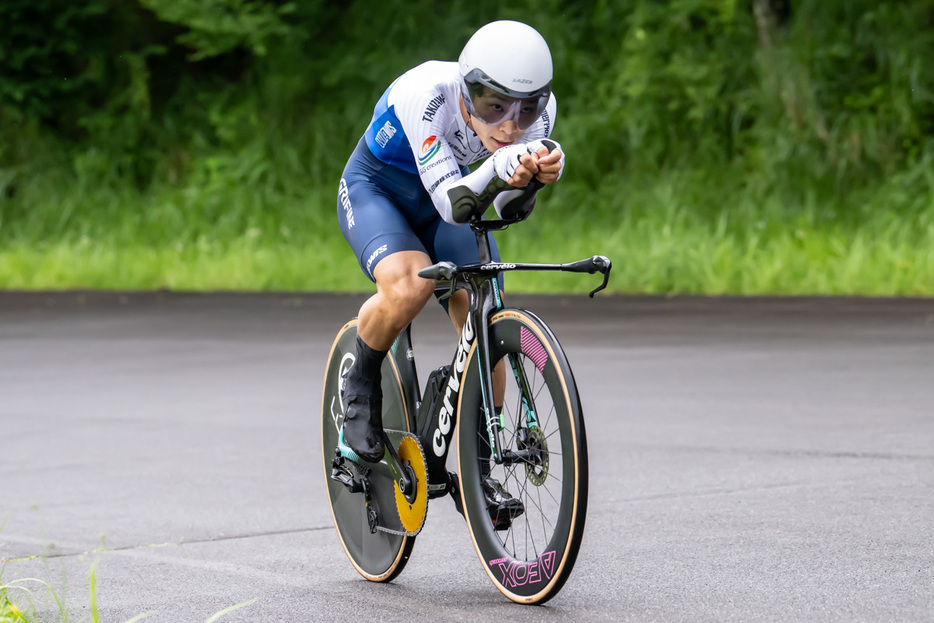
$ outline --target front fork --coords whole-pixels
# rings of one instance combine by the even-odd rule
[[[477,345],[483,409],[489,443],[492,450],[492,457],[496,464],[511,464],[521,461],[527,460],[522,451],[518,453],[510,450],[504,450],[504,444],[502,440],[503,424],[500,417],[496,416],[493,382],[493,368],[490,349],[489,323],[491,316],[503,308],[496,279],[488,279],[479,284],[480,292],[472,292],[472,296],[478,296],[483,303],[478,310],[472,312],[474,325],[477,329]],[[521,393],[521,402],[527,428],[538,425],[534,403],[526,375],[516,356],[509,354],[509,364]]]

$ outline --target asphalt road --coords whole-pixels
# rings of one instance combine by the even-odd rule
[[[586,535],[574,573],[561,594],[542,608],[508,603],[487,580],[450,499],[435,500],[407,568],[392,585],[373,585],[358,577],[339,546],[325,498],[319,440],[320,395],[324,362],[334,332],[356,311],[362,297],[324,295],[32,294],[0,293],[0,523],[0,558],[6,559],[3,582],[37,576],[56,587],[74,621],[89,617],[89,570],[96,568],[97,597],[104,622],[118,622],[155,610],[146,621],[202,622],[221,609],[255,598],[254,603],[224,616],[221,621],[767,621],[934,621],[934,300],[621,298],[511,296],[508,303],[537,311],[552,327],[568,352],[581,391],[590,440],[591,486]],[[415,346],[422,373],[449,360],[456,336],[434,305],[416,321]]]

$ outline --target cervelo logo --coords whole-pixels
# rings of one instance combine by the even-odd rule
[[[498,570],[501,575],[502,584],[506,588],[514,588],[550,580],[554,574],[555,551],[544,552],[537,560],[529,562],[510,561],[506,558],[497,559],[489,561],[489,566],[494,573]]]
[[[371,267],[373,263],[378,256],[383,253],[388,249],[388,245],[381,245],[370,255],[367,261],[366,266],[367,271],[372,275]]]
[[[380,147],[385,149],[389,141],[397,132],[396,128],[388,121],[387,121],[378,132],[376,135],[375,140]]]
[[[440,149],[441,144],[436,135],[432,135],[425,140],[422,144],[418,158],[418,164],[423,165],[430,161]]]
[[[460,376],[465,368],[467,353],[474,337],[474,332],[469,315],[461,335],[456,354],[453,372],[450,377],[446,388],[442,406],[438,418],[438,427],[434,432],[432,438],[432,450],[437,457],[442,457],[447,449],[447,437],[451,430],[452,418],[454,410],[453,403],[456,399],[460,388]]]
[[[352,206],[349,197],[349,191],[345,179],[341,178],[339,185],[339,201],[344,210],[346,220],[349,228],[354,227],[354,220]]]
[[[481,266],[481,270],[511,270],[516,268],[516,264],[512,263],[489,263]]]

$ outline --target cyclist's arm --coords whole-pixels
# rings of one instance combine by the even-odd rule
[[[519,217],[526,218],[534,207],[536,194],[542,187],[545,182],[538,175],[526,187],[503,191],[494,198],[494,207],[499,217],[509,220]],[[526,145],[529,152],[538,154],[553,153],[556,149],[561,155],[557,163],[558,167],[556,180],[563,170],[564,156],[560,146],[556,141],[548,139],[530,141]]]
[[[432,114],[425,114],[433,101],[437,101],[438,93],[426,92],[403,103],[398,101],[396,108],[408,136],[420,178],[436,209],[445,221],[453,224],[466,223],[474,214],[482,214],[502,191],[511,188],[507,182],[515,172],[521,154],[530,153],[524,143],[502,148],[485,161],[473,172],[464,177],[450,146],[444,136],[444,129],[450,122],[450,115],[460,112],[454,106],[436,106]],[[526,132],[529,140],[549,135],[555,104],[551,102],[541,118]],[[519,193],[512,194],[504,203],[516,197]]]
[[[499,150],[468,175],[463,175],[450,146],[439,130],[429,127],[412,133],[411,143],[420,178],[433,203],[434,207],[445,221],[454,224],[467,222],[473,214],[486,209],[501,191],[510,188],[507,182],[515,171],[519,153],[528,153],[524,145],[516,145]],[[427,132],[427,138],[420,139]]]
[[[452,114],[459,112],[451,94],[432,88],[406,90],[407,84],[398,91],[393,93],[395,113],[401,122],[409,142],[418,175],[436,210],[446,222],[456,224],[448,191],[453,185],[466,185],[478,192],[490,183],[495,174],[490,167],[481,167],[465,177],[450,145],[445,137],[445,131],[453,121]]]

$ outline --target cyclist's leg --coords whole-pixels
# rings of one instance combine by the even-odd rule
[[[380,369],[385,355],[400,332],[413,321],[433,293],[433,283],[417,276],[418,271],[430,264],[427,253],[415,250],[404,250],[385,255],[373,270],[378,291],[361,306],[358,316],[358,329],[355,362],[348,372],[345,383],[345,441],[359,455],[372,462],[378,461],[383,453],[381,408]],[[384,235],[374,241],[380,248],[394,243],[380,243],[386,239]]]
[[[340,186],[338,200],[338,214],[342,232],[355,253],[362,269],[377,286],[377,291],[360,309],[355,361],[346,374],[343,389],[344,414],[344,440],[358,455],[372,462],[378,461],[383,453],[381,410],[380,369],[383,358],[398,334],[417,314],[431,296],[434,284],[417,276],[417,271],[430,264],[425,248],[413,231],[408,219],[391,195],[376,183],[381,164],[367,154],[365,145],[359,146],[345,168]]]
[[[418,276],[418,271],[431,264],[429,257],[424,251],[414,250],[406,250],[392,253],[383,257],[373,270],[377,288],[377,292],[362,305],[359,315],[358,335],[373,348],[379,350],[388,350],[401,330],[411,323],[430,298],[434,290],[434,283]]]

